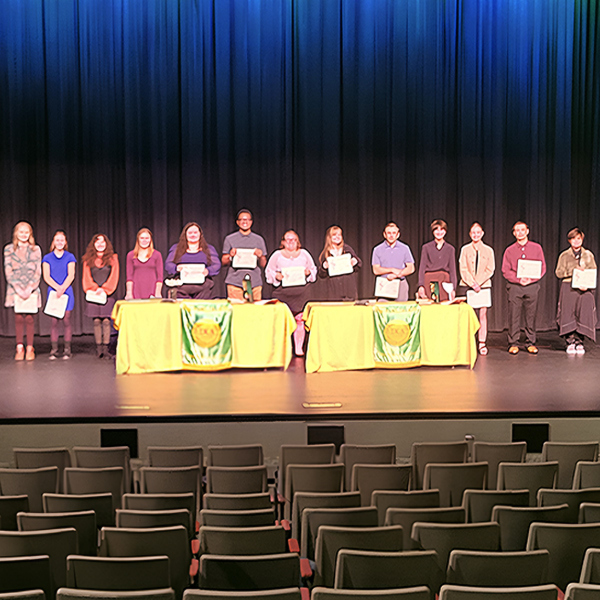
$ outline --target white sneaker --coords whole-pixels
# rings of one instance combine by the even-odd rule
[[[570,355],[574,355],[577,353],[576,344],[574,343],[567,345],[566,353]]]
[[[576,347],[576,354],[579,355],[584,355],[585,353],[585,349],[583,345],[584,344],[577,344]]]

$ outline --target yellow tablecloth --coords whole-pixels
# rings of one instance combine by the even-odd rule
[[[119,331],[116,366],[118,374],[155,372],[191,369],[182,364],[180,303],[155,300],[122,302],[116,302],[112,315],[115,326]],[[232,368],[251,368],[288,367],[292,356],[291,339],[296,323],[287,305],[281,302],[266,305],[248,304],[232,304]],[[203,370],[193,366],[191,370]]]
[[[310,333],[306,363],[307,373],[343,370],[368,369],[375,367],[373,352],[374,328],[373,311],[371,306],[360,306],[349,303],[308,303],[304,313],[304,318]],[[434,366],[467,365],[473,368],[477,355],[475,334],[479,328],[479,323],[473,309],[465,303],[451,305],[425,305],[421,307],[420,335],[421,339],[421,365]]]

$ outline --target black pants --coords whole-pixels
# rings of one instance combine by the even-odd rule
[[[524,311],[525,319],[525,326],[526,342],[527,346],[532,345],[536,343],[536,337],[535,322],[537,311],[537,306],[540,284],[537,282],[524,286],[519,284],[507,283],[508,301],[508,342],[509,346],[515,345],[519,342],[520,332],[521,315]]]

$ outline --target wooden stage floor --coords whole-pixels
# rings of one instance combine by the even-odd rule
[[[0,422],[65,422],[149,420],[166,421],[228,421],[237,420],[278,421],[282,420],[480,418],[551,416],[579,417],[600,416],[600,348],[590,345],[585,356],[567,356],[559,337],[554,332],[540,334],[540,354],[534,357],[523,352],[511,357],[506,351],[505,334],[492,334],[489,341],[490,354],[479,358],[473,371],[463,367],[357,371],[305,374],[303,359],[294,359],[288,370],[232,370],[214,373],[191,372],[116,376],[113,362],[95,359],[92,337],[84,336],[74,339],[74,357],[69,361],[48,361],[49,338],[36,339],[38,357],[31,363],[15,363],[13,359],[14,340],[0,338],[0,379],[1,385]]]

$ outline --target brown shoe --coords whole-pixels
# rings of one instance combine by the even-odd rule
[[[531,354],[538,354],[539,350],[538,349],[535,345],[531,345],[527,347],[527,351]]]
[[[514,345],[512,346],[510,346],[508,350],[509,353],[515,355],[519,352],[519,347]]]
[[[23,361],[25,357],[25,352],[24,348],[22,344],[20,344],[16,346],[15,361]]]
[[[35,358],[35,352],[33,346],[27,346],[26,350],[25,359],[27,361],[33,361]]]

